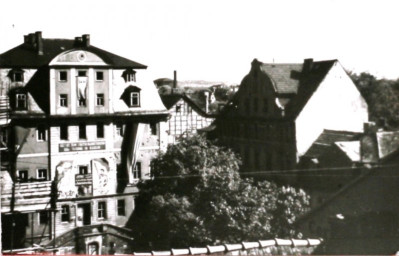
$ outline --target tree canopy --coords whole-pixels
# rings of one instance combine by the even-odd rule
[[[382,126],[386,126],[386,128],[395,128],[399,127],[399,99],[398,95],[399,89],[399,80],[378,79],[374,76],[366,72],[361,73],[360,75],[349,72],[349,74],[355,84],[368,104],[370,117],[370,120],[378,123]]]
[[[309,198],[303,191],[288,187],[279,187],[275,184],[267,181],[257,181],[247,178],[242,178],[239,173],[240,159],[230,150],[216,145],[200,136],[196,135],[182,140],[179,144],[169,146],[167,152],[158,156],[153,162],[152,173],[154,179],[139,183],[139,194],[137,198],[133,219],[134,238],[136,243],[136,248],[159,250],[179,247],[200,246],[224,243],[230,243],[279,237],[293,237],[299,234],[293,229],[293,223],[297,217],[306,211],[309,203]]]

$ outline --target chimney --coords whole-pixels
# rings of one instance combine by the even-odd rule
[[[43,55],[43,46],[42,33],[41,31],[37,31],[38,32],[35,32],[36,48],[38,56],[39,55]]]
[[[208,113],[209,111],[209,92],[207,91],[204,92],[205,98],[205,112]]]
[[[35,35],[32,33],[31,32],[28,36],[30,46],[34,47],[35,43]]]
[[[374,163],[378,162],[379,158],[378,148],[376,135],[377,129],[377,127],[374,122],[366,122],[368,123],[364,123],[364,133],[360,139],[360,152],[361,162],[364,163]]]
[[[90,45],[90,36],[89,34],[86,34],[82,35],[83,46],[85,47],[89,47]]]
[[[24,42],[25,44],[29,44],[29,35],[24,35]]]
[[[81,38],[83,37],[75,37],[74,46],[77,47],[82,46],[83,39]]]
[[[378,130],[378,128],[375,122],[365,122],[363,125],[363,130],[364,134],[373,134],[377,132]]]
[[[304,62],[302,72],[305,73],[309,72],[312,69],[313,65],[313,59],[311,58],[307,58],[309,59],[305,59]]]
[[[174,73],[173,88],[176,89],[177,87],[177,73],[175,69]]]

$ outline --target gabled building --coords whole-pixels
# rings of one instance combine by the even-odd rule
[[[224,144],[233,148],[240,153],[243,160],[242,171],[247,172],[253,171],[284,170],[293,169],[297,164],[300,157],[306,153],[313,143],[325,130],[357,132],[362,132],[364,122],[368,121],[368,110],[366,102],[338,60],[318,61],[307,59],[302,64],[288,64],[262,63],[255,59],[252,63],[251,70],[243,79],[237,92],[214,122],[216,129],[209,133],[211,137],[219,138]]]
[[[2,159],[1,182],[2,187],[1,200],[3,250],[9,250],[37,245],[51,247],[69,246],[72,253],[88,253],[106,254],[112,252],[129,252],[130,231],[124,228],[134,208],[134,196],[137,191],[135,184],[138,179],[150,176],[150,158],[160,150],[162,141],[158,123],[166,118],[168,114],[153,84],[141,81],[139,71],[147,67],[143,65],[91,45],[89,34],[73,39],[44,39],[40,31],[25,36],[22,44],[0,55],[0,70],[1,90],[10,102],[10,120],[7,124],[7,153]]]
[[[185,137],[191,134],[196,134],[198,130],[209,126],[214,120],[214,116],[208,114],[195,103],[194,101],[184,94],[169,94],[165,95],[161,95],[162,102],[163,102],[169,113],[169,117],[167,121],[160,123],[162,131],[165,131],[168,137],[168,144],[173,144],[178,142],[179,138]]]

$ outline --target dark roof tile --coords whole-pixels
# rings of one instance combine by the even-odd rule
[[[26,46],[26,44],[22,44],[1,54],[0,57],[0,67],[6,67],[11,68],[15,67],[32,68],[38,68],[42,66],[48,65],[50,61],[63,52],[76,49],[77,50],[85,50],[96,54],[108,64],[115,68],[126,68],[145,69],[146,66],[98,48],[94,46],[82,47],[74,47],[74,40],[66,39],[43,39],[43,55],[38,55],[36,51]]]

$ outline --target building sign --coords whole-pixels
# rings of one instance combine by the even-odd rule
[[[102,150],[106,149],[105,148],[105,141],[99,141],[95,142],[85,142],[69,143],[65,143],[59,144],[59,152],[64,152],[83,151]]]
[[[92,185],[92,174],[76,174],[75,177],[75,184],[76,186],[83,185]]]

